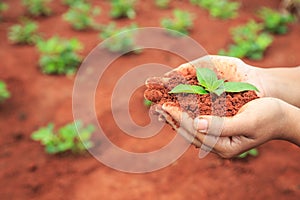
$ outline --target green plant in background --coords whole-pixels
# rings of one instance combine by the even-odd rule
[[[248,156],[254,156],[255,157],[259,155],[257,154],[259,154],[257,149],[254,148],[250,150],[243,153],[238,156],[238,158],[246,158]]]
[[[158,8],[165,9],[169,7],[170,0],[155,0],[155,4]]]
[[[81,61],[81,57],[76,53],[82,49],[82,45],[77,39],[73,39],[67,40],[55,36],[47,40],[39,40],[37,43],[37,47],[40,54],[39,65],[43,73],[48,74],[74,74]]]
[[[0,0],[0,22],[2,17],[1,16],[2,12],[6,11],[8,8],[8,4],[7,4],[3,2],[1,1],[3,0]]]
[[[88,1],[86,0],[62,0],[62,2],[64,5],[71,6],[78,3],[88,3]]]
[[[50,15],[52,11],[51,10],[49,7],[49,3],[53,0],[22,0],[23,5],[24,5],[29,13],[34,16],[46,16]]]
[[[262,32],[264,28],[262,24],[259,24],[252,20],[245,25],[239,26],[233,29],[231,33],[233,38],[234,44],[230,45],[228,51],[222,50],[218,53],[221,55],[233,56],[234,57],[242,58],[246,57],[255,60],[259,60],[263,58],[263,55],[266,49],[272,44],[273,40],[272,36],[268,33]]]
[[[35,43],[40,37],[38,33],[37,34],[38,27],[37,23],[34,22],[27,19],[23,19],[20,24],[14,25],[10,27],[8,33],[8,37],[11,42],[15,44],[27,44],[31,45]]]
[[[94,17],[100,14],[100,9],[101,8],[97,7],[92,8],[91,4],[83,2],[79,2],[72,4],[67,12],[63,15],[63,19],[67,21],[72,24],[72,27],[77,30],[84,30],[88,28],[97,28],[97,25],[94,19]]]
[[[102,32],[100,34],[100,38],[104,40],[104,45],[109,51],[114,52],[118,52],[120,53],[130,51],[130,50],[138,48],[136,45],[135,41],[135,37],[133,33],[129,30],[137,29],[137,25],[133,24],[130,25],[122,28],[118,28],[115,23],[112,22],[104,27]],[[140,50],[134,50],[134,53],[140,53]]]
[[[191,3],[195,5],[199,6],[209,11],[210,15],[216,18],[225,19],[235,18],[238,14],[238,10],[240,7],[240,3],[238,2],[233,2],[226,0],[217,0],[219,1],[213,0],[190,0]]]
[[[43,127],[32,133],[31,138],[36,141],[38,141],[45,147],[45,151],[50,154],[63,153],[61,152],[71,151],[74,153],[80,153],[92,147],[93,147],[93,143],[90,141],[92,134],[95,130],[94,126],[90,125],[84,127],[80,121],[70,123],[60,128],[56,131],[54,131],[54,125],[55,124],[51,123],[47,125],[49,126]]]
[[[198,85],[196,85],[180,84],[173,88],[169,93],[182,93],[201,94],[199,95],[213,93],[219,96],[224,92],[230,92],[234,93],[237,92],[250,91],[248,90],[258,91],[258,89],[253,85],[248,83],[242,82],[226,82],[223,80],[218,78],[215,72],[212,70],[208,68],[196,68],[196,72],[198,83]]]
[[[5,82],[4,82],[0,80],[0,103],[4,102],[6,99],[10,98],[11,94],[10,96],[10,93],[7,89]]]
[[[148,100],[149,99],[144,99],[143,103],[146,107],[150,107],[152,105],[152,101]]]
[[[293,16],[294,15],[292,15],[288,13],[281,13],[277,11],[270,8],[264,7],[259,10],[258,15],[263,21],[264,27],[266,31],[277,34],[283,34],[287,33],[288,29],[287,24],[292,22],[295,20]]]
[[[175,35],[185,34],[189,34],[189,30],[193,28],[193,17],[189,12],[177,9],[176,8],[173,12],[173,19],[167,18],[162,19],[161,22],[161,26],[167,29],[169,29],[179,32],[180,33]],[[172,30],[171,34],[175,34],[174,33]]]
[[[136,1],[137,0],[111,0],[111,9],[110,14],[112,18],[117,18],[126,17],[130,19],[134,19],[136,15],[135,8],[134,10],[134,5]]]

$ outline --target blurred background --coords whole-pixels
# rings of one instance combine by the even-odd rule
[[[203,159],[198,159],[198,150],[191,146],[178,160],[167,167],[158,171],[142,174],[132,174],[120,172],[109,168],[99,162],[84,149],[101,145],[90,142],[95,130],[95,126],[73,121],[72,108],[72,92],[77,69],[83,60],[100,42],[125,30],[146,27],[159,27],[178,31],[170,37],[181,39],[182,35],[187,35],[202,45],[209,54],[227,55],[242,58],[246,63],[260,67],[291,67],[300,65],[299,46],[300,25],[298,20],[300,4],[298,0],[243,0],[239,1],[229,0],[126,0],[0,0],[0,7],[0,147],[0,197],[5,200],[14,199],[71,199],[86,200],[103,199],[242,199],[300,199],[300,158],[299,147],[283,141],[272,141],[256,149],[254,153],[246,155],[242,158],[224,159],[212,154]],[[148,152],[161,148],[173,139],[176,133],[167,125],[156,137],[141,140],[125,135],[115,122],[111,110],[111,97],[113,87],[121,76],[136,66],[147,63],[160,63],[174,68],[187,61],[171,53],[150,49],[128,53],[118,58],[105,73],[105,77],[99,82],[102,86],[97,89],[95,107],[98,119],[109,139],[123,149],[134,152]],[[143,96],[144,86],[135,91],[130,101],[129,109],[134,121],[141,126],[146,126],[149,122],[149,102],[145,101]],[[123,34],[105,43],[106,50],[112,54],[126,52],[137,45],[132,34]],[[83,146],[76,132],[76,124],[88,147]]]

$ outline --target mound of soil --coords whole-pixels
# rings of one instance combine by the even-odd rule
[[[155,106],[160,106],[166,103],[170,103],[181,108],[185,112],[187,112],[193,119],[200,115],[205,115],[228,116],[234,116],[238,112],[241,107],[250,101],[259,98],[254,91],[248,91],[236,93],[224,93],[220,96],[213,94],[208,94],[204,95],[181,93],[183,94],[173,94],[169,93],[173,88],[179,84],[199,85],[197,79],[195,75],[190,73],[184,76],[176,71],[168,74],[161,78],[157,77],[147,80],[147,88],[144,94],[145,98],[153,102]],[[154,111],[156,109],[152,109],[155,114],[159,114]]]

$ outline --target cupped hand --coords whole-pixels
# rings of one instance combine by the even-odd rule
[[[260,145],[270,140],[277,139],[281,139],[285,138],[282,134],[287,123],[287,119],[285,116],[286,110],[289,109],[289,104],[275,98],[261,98],[252,101],[246,104],[240,109],[239,113],[232,117],[202,116],[192,119],[185,113],[180,110],[180,108],[167,104],[163,105],[162,109],[176,121],[180,124],[180,128],[178,132],[184,132],[183,136],[187,135],[186,139],[196,146],[205,151],[211,151],[225,158],[230,158],[240,154],[252,148]]]
[[[187,63],[183,64],[177,68],[170,72],[171,73],[175,71],[184,75],[188,73],[195,73],[195,68],[209,68],[215,71],[220,78],[228,81],[237,82],[247,82],[254,85],[261,91],[256,94],[260,97],[265,97],[265,89],[268,87],[264,83],[259,72],[259,68],[244,63],[241,59],[232,57],[212,55],[208,55]]]

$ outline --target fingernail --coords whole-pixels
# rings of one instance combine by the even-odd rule
[[[200,132],[203,133],[207,133],[208,127],[208,123],[207,119],[201,118],[196,118],[194,121],[194,128]]]

